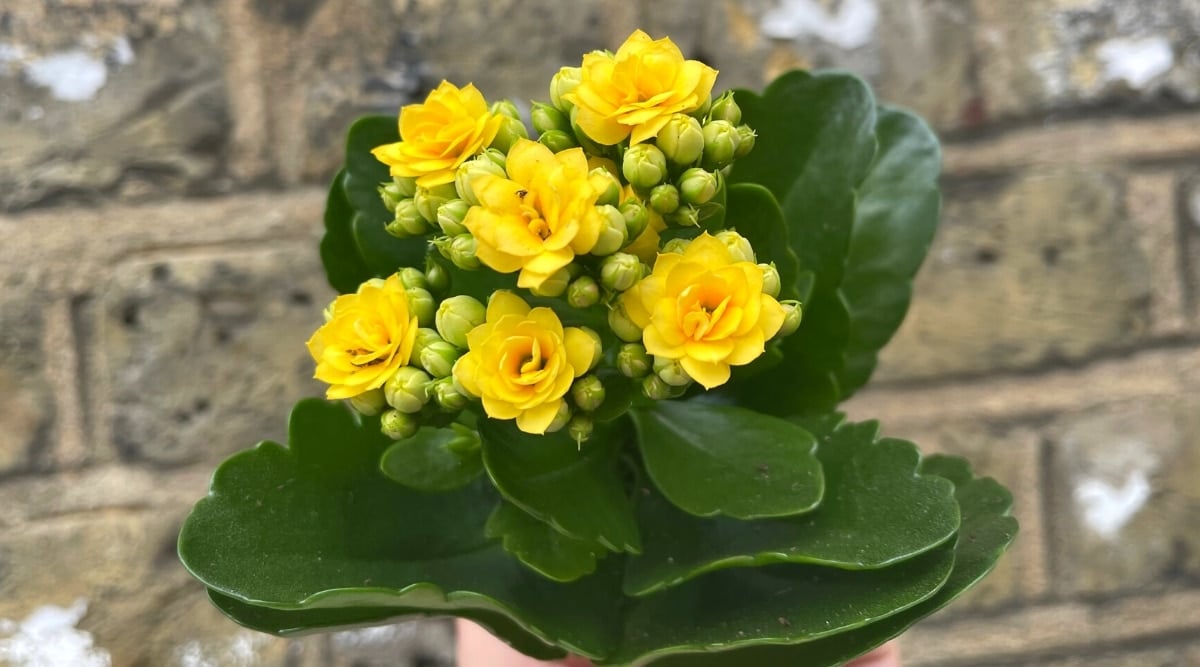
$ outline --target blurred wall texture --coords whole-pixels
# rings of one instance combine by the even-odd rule
[[[929,118],[945,140],[945,221],[922,273],[909,320],[886,353],[874,386],[850,403],[851,416],[880,416],[888,433],[915,439],[928,449],[967,453],[1016,492],[1021,539],[982,589],[907,635],[909,665],[1164,666],[1200,663],[1200,0],[0,0],[0,422],[0,660],[21,664],[21,650],[56,645],[65,664],[450,665],[449,630],[441,623],[285,641],[243,631],[214,612],[173,555],[177,528],[219,459],[262,438],[282,438],[289,404],[317,391],[303,344],[329,297],[317,255],[324,186],[340,162],[343,131],[361,113],[394,111],[445,78],[478,84],[489,98],[544,99],[548,76],[592,48],[616,47],[634,27],[672,36],[686,52],[721,69],[720,87],[757,87],[789,67],[843,67],[868,77],[885,100],[910,106]]]

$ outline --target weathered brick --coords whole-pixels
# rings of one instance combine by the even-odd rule
[[[55,389],[45,370],[44,325],[43,309],[48,298],[39,288],[33,276],[13,273],[2,277],[4,287],[0,291],[0,475],[43,467],[50,459],[50,450],[54,441],[54,421],[56,413]]]
[[[1181,237],[1181,229],[1177,214],[1177,191],[1180,177],[1173,171],[1151,171],[1132,175],[1128,179],[1124,204],[1138,233],[1138,250],[1147,260],[1151,284],[1149,310],[1152,332],[1157,335],[1178,335],[1188,330],[1184,292],[1184,278],[1181,274],[1181,253],[1186,252]]]

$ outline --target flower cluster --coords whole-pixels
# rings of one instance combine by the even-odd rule
[[[363,414],[381,416],[382,431],[397,439],[411,436],[419,427],[478,404],[488,419],[513,420],[522,432],[541,434],[566,429],[580,443],[593,431],[593,413],[606,402],[605,377],[628,378],[649,400],[676,399],[695,387],[710,390],[729,382],[733,367],[747,365],[763,354],[771,342],[798,329],[800,304],[780,300],[780,276],[772,264],[758,262],[752,244],[735,230],[708,223],[723,205],[724,178],[734,161],[752,150],[755,139],[731,93],[712,97],[717,71],[684,56],[669,39],[654,40],[638,30],[617,51],[586,54],[580,67],[563,68],[551,79],[549,101],[531,104],[531,133],[510,101],[489,105],[477,89],[443,82],[423,102],[400,109],[399,142],[377,147],[373,155],[388,166],[393,180],[380,186],[380,195],[392,218],[385,227],[395,237],[428,239],[431,258],[424,271],[408,266],[336,299],[308,346],[330,399],[347,399]],[[451,273],[486,272],[504,286],[488,294],[455,293]],[[564,319],[604,324],[597,329],[564,325]]]

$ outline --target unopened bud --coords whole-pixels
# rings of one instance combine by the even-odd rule
[[[718,169],[730,164],[735,157],[740,136],[736,128],[727,121],[715,120],[705,125],[703,129],[705,142],[704,155],[704,165],[712,169]]]
[[[540,134],[553,130],[567,132],[571,131],[570,121],[568,116],[553,106],[538,102],[534,102],[531,109],[531,118],[534,130]]]
[[[385,183],[379,186],[378,192],[383,203],[389,213],[394,212],[397,203],[402,200],[408,198],[400,190],[399,186],[393,183]]]
[[[449,376],[452,372],[453,366],[460,356],[460,352],[454,345],[444,340],[425,345],[421,350],[419,361],[421,366],[434,378],[441,378]]]
[[[619,301],[609,309],[608,316],[608,324],[612,331],[622,340],[628,342],[637,342],[642,340],[642,329],[637,326],[628,316],[625,311],[623,304]]]
[[[665,217],[669,225],[677,227],[695,227],[699,225],[699,210],[691,205],[683,205]]]
[[[581,276],[570,283],[567,290],[567,302],[572,308],[582,309],[590,307],[594,305],[599,301],[600,293],[599,287],[595,279],[588,276]]]
[[[380,414],[387,406],[383,389],[376,388],[354,396],[349,399],[350,404],[353,409],[364,416],[374,416]]]
[[[528,139],[528,130],[518,116],[514,118],[506,116],[504,117],[496,134],[490,146],[498,150],[506,152],[520,139]]]
[[[737,149],[735,153],[735,158],[740,158],[744,157],[751,152],[755,145],[756,141],[756,133],[752,128],[747,125],[741,125],[736,128],[739,136]]]
[[[381,414],[380,427],[381,432],[387,437],[394,440],[401,440],[409,438],[415,435],[420,426],[418,419],[413,415],[404,413],[394,409],[385,411]]]
[[[459,348],[467,348],[467,337],[470,331],[484,322],[486,317],[486,308],[481,302],[468,295],[458,295],[449,297],[441,302],[436,311],[435,320],[436,329],[444,340]]]
[[[589,412],[593,411],[600,407],[604,402],[606,391],[600,379],[594,375],[587,375],[576,380],[571,389],[574,402],[581,410]]]
[[[792,300],[780,301],[784,309],[785,315],[783,323],[777,334],[778,337],[786,337],[796,332],[801,324],[802,316],[802,308],[800,302]]]
[[[550,424],[546,429],[546,433],[553,433],[562,430],[568,423],[571,419],[572,415],[571,409],[566,400],[560,400],[558,411]]]
[[[774,262],[769,263],[760,263],[758,266],[762,272],[762,293],[773,298],[778,297],[781,287],[781,279]]]
[[[552,105],[563,112],[569,111],[573,105],[563,98],[578,87],[581,77],[581,67],[562,67],[552,78],[549,90]]]
[[[716,240],[722,242],[728,250],[734,262],[743,262],[758,263],[753,248],[748,240],[733,230],[722,230],[715,235]]]
[[[457,412],[467,407],[469,400],[467,396],[458,390],[452,378],[446,377],[433,382],[431,386],[430,393],[435,403],[445,412]]]
[[[675,186],[668,183],[664,183],[654,187],[650,193],[649,199],[650,207],[662,214],[668,214],[677,210],[680,204],[680,192]]]
[[[432,295],[428,290],[421,288],[410,288],[405,291],[408,303],[408,307],[410,315],[416,317],[420,327],[428,327],[433,325],[436,306],[436,302]]]
[[[599,194],[595,205],[618,205],[621,194],[621,184],[615,175],[605,167],[596,167],[589,172],[589,182]]]
[[[679,238],[673,238],[664,243],[661,250],[662,253],[666,253],[683,254],[691,243],[691,239]]]
[[[653,367],[655,374],[667,384],[673,387],[685,387],[691,383],[692,379],[683,368],[679,361],[658,356],[654,356]]]
[[[605,258],[601,264],[600,274],[601,278],[600,282],[607,290],[622,292],[633,286],[643,275],[642,266],[639,258],[631,254],[619,252]]]
[[[484,174],[488,174],[502,178],[506,178],[506,173],[503,167],[498,165],[492,160],[485,156],[481,156],[460,165],[456,171],[454,184],[458,196],[472,206],[480,203],[474,192],[472,184],[475,179]]]
[[[681,196],[684,202],[697,206],[705,204],[712,200],[719,188],[719,180],[716,174],[700,168],[690,168],[683,173],[679,180],[679,188]]]
[[[619,348],[616,359],[616,364],[620,372],[628,378],[638,378],[646,375],[651,369],[651,359],[643,345],[639,343],[626,343]]]
[[[602,223],[598,239],[590,253],[597,256],[605,256],[616,252],[626,245],[628,238],[627,226],[623,214],[614,206],[607,205],[596,207],[600,214]]]
[[[559,130],[551,130],[540,135],[537,141],[555,153],[561,152],[576,147],[577,144],[573,135],[567,132]]]
[[[445,234],[452,236],[468,232],[462,223],[470,206],[464,199],[453,199],[441,205],[437,211],[437,224]]]
[[[651,374],[644,377],[641,382],[641,388],[644,395],[653,400],[662,400],[672,398],[676,393],[675,388],[668,384],[655,374]]]
[[[625,218],[628,239],[637,239],[645,231],[650,219],[650,212],[644,204],[635,198],[629,198],[618,207]]]
[[[428,289],[429,285],[426,275],[418,269],[411,267],[403,267],[397,272],[400,282],[406,289],[415,288]]]
[[[708,116],[712,120],[718,120],[725,121],[735,126],[741,123],[742,113],[740,108],[734,99],[732,91],[728,91],[719,97],[713,102],[710,110]]]
[[[566,266],[548,277],[538,285],[530,288],[530,290],[535,296],[548,297],[558,297],[565,293],[567,289],[571,278],[570,271]]]
[[[415,194],[417,186],[416,183],[416,178],[408,177],[392,176],[392,185],[401,198],[412,198]]]
[[[420,352],[425,347],[431,344],[444,341],[435,329],[427,327],[422,327],[418,329],[414,339],[414,344],[411,353],[411,359],[419,361]]]
[[[425,275],[428,284],[427,288],[433,292],[442,293],[449,287],[449,276],[445,268],[440,264],[435,261],[428,260]]]
[[[403,199],[398,202],[393,210],[393,220],[386,225],[385,229],[389,234],[398,238],[405,238],[423,235],[429,231],[429,226],[420,213],[414,199]]]
[[[654,145],[644,143],[631,146],[625,153],[622,163],[622,172],[626,180],[636,187],[648,189],[662,182],[668,173],[666,158],[662,151]]]
[[[594,421],[590,416],[582,414],[578,414],[571,419],[567,427],[567,431],[570,437],[580,446],[590,438],[594,430]]]
[[[383,390],[387,404],[403,413],[414,414],[421,411],[429,399],[430,376],[420,369],[410,366],[401,366],[384,385]]]
[[[519,110],[511,100],[503,99],[505,100],[499,100],[493,103],[490,108],[490,112],[510,119],[520,120],[520,114]]]
[[[703,119],[709,112],[713,103],[711,95],[702,101],[699,107],[688,113],[692,116],[699,119]]]
[[[453,199],[458,198],[458,194],[453,184],[448,183],[430,188],[418,187],[413,199],[421,216],[428,222],[434,225],[437,221],[437,213],[440,206]]]
[[[464,270],[477,270],[482,265],[476,255],[477,245],[476,239],[471,234],[460,234],[450,238],[448,246],[448,259],[457,267]]]
[[[702,156],[704,145],[704,139],[701,124],[696,118],[683,114],[674,114],[657,134],[656,144],[668,159],[676,164],[685,165],[693,163]]]

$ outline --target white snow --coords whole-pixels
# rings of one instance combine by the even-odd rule
[[[81,49],[75,49],[48,55],[44,57],[33,59],[26,63],[24,70],[28,80],[35,85],[49,89],[53,96],[61,101],[76,102],[91,100],[106,82],[108,73],[104,61]]]
[[[843,0],[834,14],[815,0],[781,0],[780,5],[769,11],[762,17],[760,27],[765,36],[781,39],[794,39],[805,36],[813,36],[843,49],[855,49],[868,44],[873,36],[880,15],[875,0]]]
[[[78,598],[69,609],[50,605],[37,608],[24,620],[17,622],[0,618],[0,663],[14,667],[111,667],[111,657],[108,652],[94,645],[92,636],[87,632],[79,630],[74,626],[87,614],[87,600]]]
[[[1081,507],[1085,524],[1093,531],[1103,538],[1111,540],[1116,537],[1129,520],[1141,509],[1153,493],[1146,472],[1136,469],[1129,472],[1123,483],[1119,488],[1100,478],[1086,478],[1076,485],[1074,492],[1075,501]]]
[[[1123,80],[1136,89],[1141,89],[1159,76],[1169,71],[1174,66],[1174,54],[1167,38],[1159,36],[1138,39],[1116,38],[1107,41],[1099,47],[1097,54],[1104,68],[1104,78],[1108,81]]]

